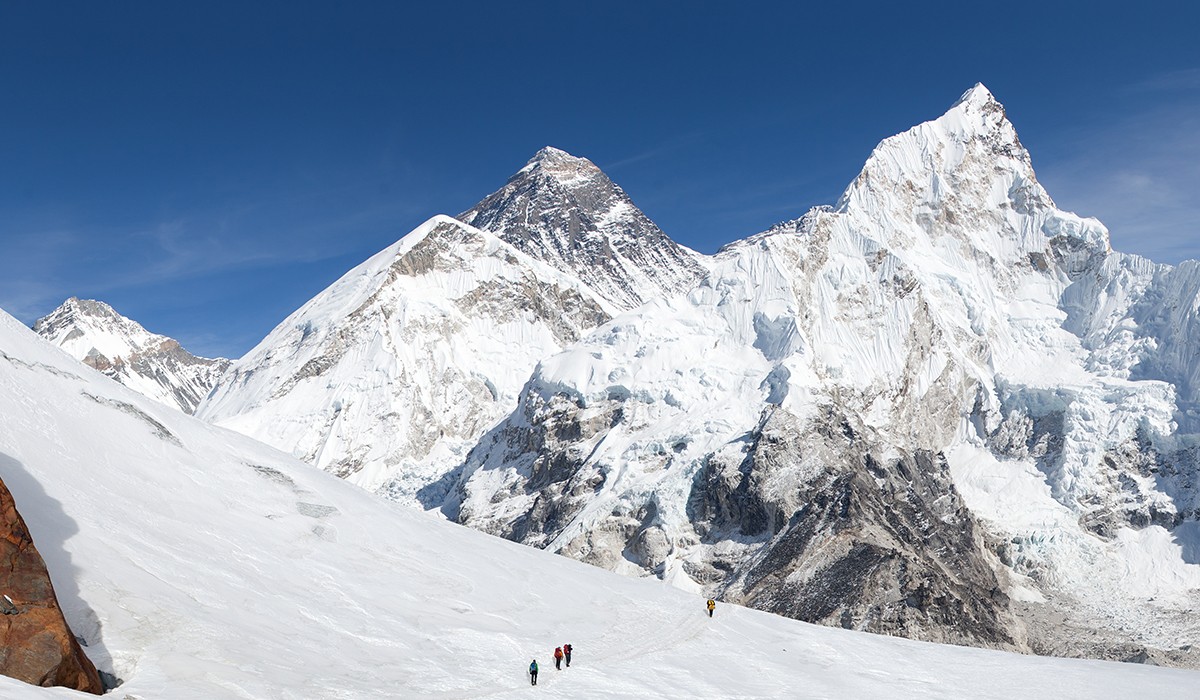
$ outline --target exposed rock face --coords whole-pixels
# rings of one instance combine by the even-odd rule
[[[46,687],[59,686],[101,695],[103,690],[99,675],[68,627],[58,603],[45,565],[35,546],[6,486],[0,481],[0,550],[4,564],[0,569],[0,593],[8,596],[15,606],[0,618],[0,673],[36,685]],[[0,600],[0,607],[8,608],[7,601]]]
[[[536,154],[505,186],[456,218],[494,234],[521,250],[583,280],[594,291],[620,309],[630,309],[656,298],[681,294],[691,288],[704,273],[703,257],[671,240],[629,198],[627,194],[590,161],[547,146]]]
[[[184,350],[176,340],[149,332],[137,323],[121,315],[105,303],[72,297],[50,314],[35,322],[34,331],[94,369],[154,400],[191,414],[231,362],[223,358],[212,359],[197,357]]]
[[[749,450],[740,463],[711,459],[695,480],[688,507],[703,542],[715,546],[735,532],[742,537],[769,537],[761,552],[751,557],[723,556],[719,549],[709,561],[684,566],[695,579],[717,582],[725,599],[806,621],[942,642],[1025,650],[1023,630],[1009,608],[998,565],[986,539],[955,488],[944,455],[927,452],[884,454],[880,437],[854,417],[828,409],[802,424],[782,409],[773,409],[752,436]],[[792,467],[797,464],[812,465],[803,479],[796,479]]]

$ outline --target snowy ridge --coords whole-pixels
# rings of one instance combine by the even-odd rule
[[[687,291],[703,274],[705,257],[674,242],[640,211],[623,191],[590,161],[551,147],[543,148],[500,189],[457,217],[462,221],[495,234],[514,246],[568,274],[574,275],[614,306],[625,311],[657,298],[674,296]]]
[[[397,508],[244,436],[204,424],[93,374],[0,311],[0,470],[43,554],[68,620],[97,666],[123,681],[111,694],[124,698],[321,700],[339,698],[452,697],[529,697],[525,669],[533,657],[543,666],[537,692],[554,697],[667,698],[708,697],[795,698],[1087,698],[1182,697],[1195,686],[1196,673],[1134,665],[1031,657],[824,629],[734,606],[719,605],[713,620],[703,614],[703,599],[650,582],[624,578]],[[34,687],[0,676],[0,695],[16,700],[79,697],[72,691]],[[576,649],[572,668],[556,673],[549,662],[553,646],[570,641]],[[563,605],[566,595],[587,605]]]
[[[419,491],[458,463],[472,444],[515,405],[517,394],[536,361],[575,340],[584,331],[608,319],[610,307],[579,282],[526,255],[496,237],[445,216],[437,216],[354,269],[281,323],[269,336],[234,365],[197,413],[200,418],[249,434],[368,489],[383,490],[395,499],[417,502]]]
[[[1198,631],[1186,614],[1200,601],[1200,567],[1196,564],[1198,452],[1186,431],[1197,363],[1196,265],[1170,269],[1111,252],[1103,225],[1057,209],[1040,184],[1004,110],[981,84],[966,93],[944,116],[883,141],[835,206],[725,248],[690,295],[632,310],[539,365],[516,411],[472,451],[445,512],[466,524],[627,573],[649,574],[804,619],[927,638],[1062,653],[1133,657],[1140,653],[1183,663],[1182,641]],[[847,515],[820,503],[853,503]]]
[[[92,368],[148,397],[191,414],[202,398],[206,396],[230,361],[222,358],[212,359],[196,357],[187,352],[173,339],[149,332],[137,323],[119,314],[106,303],[72,297],[50,314],[38,320],[34,325],[35,331]]]

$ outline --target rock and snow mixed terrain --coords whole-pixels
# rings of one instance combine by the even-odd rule
[[[351,272],[291,316],[227,373],[196,415],[253,436],[395,500],[431,508],[460,523],[624,573],[659,577],[681,588],[810,621],[924,639],[1050,653],[1197,665],[1195,608],[1200,604],[1200,360],[1200,264],[1162,265],[1112,251],[1103,224],[1059,210],[1041,185],[1004,109],[978,85],[941,117],[881,142],[839,201],[704,257],[673,244],[591,162],[546,148],[495,193],[456,219],[436,217]]]
[[[658,298],[669,297],[688,291],[704,274],[704,257],[674,242],[630,200],[624,192],[590,161],[548,146],[540,151],[502,187],[456,218],[490,232],[526,253],[580,279],[597,294],[624,311]]]
[[[456,474],[445,512],[459,522],[620,571],[646,573],[802,619],[927,639],[1051,652],[1196,663],[1189,642],[1199,629],[1189,614],[1200,602],[1196,443],[1189,431],[1195,358],[1196,287],[1192,264],[1173,269],[1111,252],[1102,224],[1058,210],[1037,181],[1029,160],[1001,106],[979,85],[941,117],[881,143],[837,205],[730,246],[714,257],[709,275],[686,296],[649,304],[617,318],[538,367],[513,414],[485,437]]]
[[[542,358],[576,341],[582,333],[607,320],[616,309],[575,279],[519,251],[493,235],[446,216],[437,216],[350,272],[281,323],[265,340],[236,362],[196,414],[203,419],[249,434],[370,490],[383,490],[398,499],[417,499],[417,491],[459,463],[479,436],[509,412],[532,368]]]
[[[1184,697],[1194,689],[1197,673],[1137,665],[1044,658],[922,643],[813,626],[737,606],[719,605],[714,619],[706,617],[702,598],[659,583],[619,576],[399,508],[247,437],[203,423],[95,375],[0,311],[0,476],[11,490],[53,577],[65,615],[98,667],[122,679],[111,695],[128,700],[303,699],[430,697],[529,697],[683,698],[687,697],[800,698],[1115,698]],[[16,699],[80,697],[72,691],[34,687],[0,676],[0,696]],[[572,667],[558,673],[550,662],[550,650],[567,641],[576,647]],[[531,690],[524,670],[535,657],[542,665],[539,686]]]
[[[34,330],[89,366],[148,397],[191,414],[199,403],[209,392],[231,361],[221,358],[211,359],[192,356],[173,339],[149,332],[139,324],[119,314],[106,303],[72,297],[55,310],[35,323]]]

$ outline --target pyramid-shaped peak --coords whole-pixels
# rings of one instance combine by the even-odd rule
[[[550,146],[545,146],[537,152],[530,162],[537,162],[555,160],[579,160],[578,158],[563,150]]]
[[[976,83],[973,87],[968,90],[952,105],[951,109],[964,105],[978,106],[992,104],[999,104],[988,88],[981,83]]]
[[[49,319],[66,317],[70,318],[89,317],[108,319],[115,319],[122,318],[113,308],[104,302],[88,299],[82,299],[76,296],[71,296],[58,307],[39,322]]]
[[[630,309],[655,298],[673,295],[689,288],[704,273],[697,254],[674,243],[630,200],[626,193],[589,160],[552,147],[544,147],[502,187],[456,218],[460,221],[497,236],[526,253],[584,281],[594,292],[620,309]]]
[[[1005,203],[1020,210],[1053,208],[1053,202],[1038,182],[1030,159],[1003,107],[982,83],[977,83],[963,94],[942,116],[884,140],[876,147],[860,174],[849,186],[839,201],[837,209],[902,206],[892,200],[891,192],[911,189],[927,203],[942,202],[948,191],[1004,192],[1015,199]],[[988,206],[999,206],[1000,202],[989,202]]]
[[[568,152],[550,146],[546,146],[538,151],[517,174],[518,176],[535,171],[541,172],[561,181],[566,181],[595,176],[604,176],[601,170],[588,159],[574,156]]]

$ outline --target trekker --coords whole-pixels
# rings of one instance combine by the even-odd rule
[[[570,667],[571,661],[572,646],[569,644],[563,644],[564,657],[565,661],[567,667]]]
[[[707,600],[707,606],[709,617],[713,617],[713,613],[715,608],[715,600],[711,598]]]
[[[531,686],[537,686],[538,665],[535,658],[531,663],[529,668],[529,672],[531,680]]]
[[[561,670],[561,663],[564,657],[563,651],[561,647],[555,647],[554,655],[556,670]]]

